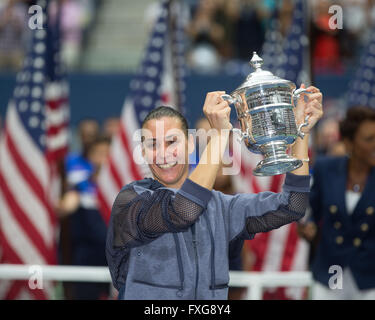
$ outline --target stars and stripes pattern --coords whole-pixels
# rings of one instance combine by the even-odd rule
[[[294,6],[293,14],[290,28],[285,38],[281,35],[278,17],[277,10],[274,11],[270,26],[270,30],[267,31],[265,41],[262,50],[265,54],[264,58],[264,68],[272,72],[277,76],[291,81],[298,85],[302,83],[308,83],[310,79],[308,50],[309,42],[308,38],[306,34],[307,26],[306,11],[307,13],[307,2],[304,0],[296,0]]]
[[[40,264],[56,264],[56,233],[57,221],[53,207],[53,194],[50,190],[55,190],[57,173],[55,166],[57,157],[63,156],[63,152],[67,146],[67,139],[63,137],[64,128],[67,124],[67,111],[61,109],[68,109],[65,96],[68,90],[58,90],[57,83],[63,80],[59,73],[59,62],[56,54],[58,37],[56,33],[50,34],[51,29],[47,25],[47,1],[41,1],[37,4],[43,8],[43,29],[32,30],[31,43],[22,68],[16,79],[16,86],[12,97],[9,102],[6,116],[4,129],[0,140],[0,239],[1,255],[0,259],[1,263],[38,265]],[[46,280],[43,284],[43,290],[30,288],[27,281],[0,281],[0,295],[2,299],[47,299],[51,297],[53,288],[51,283]]]
[[[306,18],[307,14],[307,4],[306,0],[295,0],[291,26],[285,39],[283,45],[283,52],[281,56],[275,72],[276,75],[291,81],[298,85],[302,83],[306,84],[310,81],[308,59],[308,50],[309,41],[306,32],[308,19]]]
[[[368,106],[375,108],[375,32],[375,28],[373,28],[367,45],[360,60],[360,64],[356,71],[354,78],[349,85],[348,95],[348,107],[357,105]]]
[[[280,24],[278,14],[279,11],[275,8],[270,19],[269,26],[266,31],[265,35],[265,39],[262,47],[261,54],[262,58],[264,61],[262,68],[270,71],[274,73],[279,62],[280,57],[283,55],[283,36],[280,30]]]
[[[183,31],[178,22],[178,16],[173,18],[171,14],[177,11],[171,10],[172,1],[162,1],[160,14],[153,27],[150,38],[137,74],[130,84],[131,91],[125,100],[121,118],[120,132],[112,139],[109,162],[102,168],[98,178],[98,205],[105,221],[108,222],[112,205],[116,196],[122,187],[135,180],[139,180],[151,175],[147,166],[143,162],[139,143],[141,138],[137,134],[146,115],[154,108],[160,105],[172,105],[183,111],[185,82],[184,81],[185,72],[183,64],[184,59],[183,40]],[[171,23],[174,23],[173,29]]]
[[[296,0],[292,23],[289,31],[284,40],[278,29],[277,13],[274,13],[269,30],[266,34],[266,39],[263,47],[264,61],[263,69],[268,70],[280,77],[299,83],[309,84],[307,68],[308,64],[306,52],[307,48],[307,38],[305,34],[304,8],[306,1]],[[266,233],[257,234],[253,240],[247,241],[245,247],[250,250],[255,260],[253,271],[302,271],[307,269],[308,249],[308,244],[298,237],[296,223],[292,223]],[[253,175],[252,171],[263,158],[261,155],[251,153],[242,143],[240,169],[240,175],[233,177],[235,187],[237,192],[256,193],[263,191],[280,192],[286,175],[280,175],[268,177],[258,177]],[[305,290],[301,288],[277,288],[273,290],[265,290],[264,299],[304,299]]]
[[[47,139],[46,141],[49,160],[53,162],[59,161],[63,159],[67,153],[68,147],[70,111],[69,106],[69,88],[67,80],[67,76],[65,66],[62,61],[59,35],[60,33],[60,6],[57,13],[55,26],[50,28],[50,32],[46,34],[51,38],[48,42],[52,47],[46,57],[47,75],[48,80],[45,84],[46,118],[46,132]]]

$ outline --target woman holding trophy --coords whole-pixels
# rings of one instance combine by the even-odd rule
[[[263,116],[271,127],[261,138],[256,132],[245,131],[247,141],[258,150],[270,153],[273,145],[274,152],[263,167],[270,170],[260,171],[267,174],[288,170],[282,193],[264,192],[257,194],[245,194],[227,195],[212,189],[228,142],[232,125],[229,120],[231,108],[223,91],[209,92],[202,110],[216,133],[212,135],[194,171],[189,176],[188,151],[192,151],[193,138],[188,135],[186,118],[170,107],[160,107],[153,110],[146,116],[142,126],[142,154],[149,167],[153,177],[131,183],[122,189],[114,202],[107,237],[106,253],[113,284],[120,291],[119,299],[227,299],[229,278],[228,257],[228,248],[231,242],[238,239],[252,239],[256,233],[269,231],[303,218],[309,198],[310,182],[308,160],[308,138],[310,130],[322,116],[322,95],[316,87],[301,88],[300,92],[307,90],[309,94],[301,94],[295,107],[291,109],[293,86],[275,82],[277,90],[290,99],[288,105],[277,96],[270,97],[272,104],[251,106],[251,98],[257,94],[251,86],[240,92],[246,100],[248,112],[242,115],[237,111],[240,121],[258,117],[257,113],[266,112]],[[282,155],[284,144],[292,144],[292,156]],[[245,124],[254,128],[259,124],[255,122]],[[260,90],[272,88],[262,85]],[[278,131],[283,126],[287,129]]]

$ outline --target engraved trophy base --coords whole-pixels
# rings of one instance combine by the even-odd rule
[[[264,160],[260,161],[257,165],[253,172],[254,176],[270,176],[282,174],[295,170],[303,165],[302,161],[292,157],[285,153],[286,152],[288,145],[285,141],[273,141],[260,146],[260,150],[264,156]]]

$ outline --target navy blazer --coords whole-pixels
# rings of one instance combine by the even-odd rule
[[[344,157],[318,159],[313,171],[313,184],[310,194],[310,203],[313,215],[313,219],[321,229],[321,235],[312,264],[313,278],[328,287],[329,278],[333,276],[328,270],[333,265],[339,265],[343,268],[349,267],[359,289],[366,289],[375,288],[375,168],[372,168],[361,197],[351,215],[347,214],[345,195],[346,191],[348,158]]]

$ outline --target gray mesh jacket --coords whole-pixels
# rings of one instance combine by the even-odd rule
[[[109,267],[114,286],[120,291],[119,299],[227,299],[229,277],[228,260],[228,247],[230,242],[239,237],[243,239],[252,239],[256,233],[269,231],[300,219],[304,215],[308,200],[309,186],[309,176],[299,176],[287,173],[282,193],[266,192],[251,194],[226,195],[215,190],[210,191],[187,179],[179,190],[169,189],[152,179],[146,179],[129,184],[120,191],[113,205],[107,237],[106,254]]]

